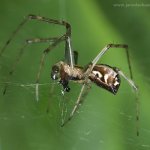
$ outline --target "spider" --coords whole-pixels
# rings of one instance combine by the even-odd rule
[[[15,69],[18,62],[19,62],[24,50],[26,46],[30,44],[42,42],[46,42],[50,43],[48,47],[43,51],[39,68],[36,79],[36,99],[38,102],[38,87],[41,71],[43,67],[46,56],[46,55],[60,43],[65,41],[65,61],[60,61],[55,64],[52,66],[51,75],[52,80],[57,80],[62,86],[62,93],[68,92],[70,91],[69,82],[72,81],[82,84],[82,86],[79,95],[69,116],[62,124],[61,126],[63,126],[69,121],[72,119],[79,106],[83,100],[83,96],[89,92],[85,92],[89,89],[91,83],[93,83],[102,88],[110,92],[115,95],[118,91],[120,84],[121,81],[120,76],[123,77],[134,90],[137,93],[138,89],[134,82],[132,80],[132,72],[130,62],[128,49],[128,45],[124,44],[109,44],[104,47],[98,54],[86,67],[82,67],[78,65],[77,64],[78,56],[78,52],[72,50],[71,41],[71,26],[68,22],[51,19],[35,15],[28,15],[18,26],[14,32],[12,34],[1,50],[0,53],[0,57],[6,49],[9,44],[15,36],[20,30],[28,21],[33,20],[44,22],[50,24],[55,24],[63,26],[66,28],[66,32],[62,35],[58,37],[28,39],[20,50],[20,52],[18,56],[9,73],[11,75],[12,75]],[[97,64],[98,62],[105,53],[112,48],[121,48],[125,49],[125,50],[127,57],[130,74],[130,79],[118,68],[116,67],[112,67],[108,65],[104,64]],[[137,121],[139,116],[138,111],[138,104],[137,104],[137,113],[136,111]],[[5,94],[6,93],[7,85],[6,85],[4,89],[3,94]]]

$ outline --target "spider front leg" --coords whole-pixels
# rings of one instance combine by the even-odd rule
[[[71,26],[68,22],[61,20],[63,21],[48,18],[40,16],[34,15],[31,14],[26,17],[25,18],[17,27],[13,32],[9,38],[6,42],[3,47],[0,51],[0,56],[2,55],[8,46],[12,41],[16,35],[26,23],[32,20],[34,20],[47,23],[50,24],[55,24],[63,26],[67,29],[66,30],[65,34],[64,34],[66,39],[65,40],[66,44],[65,42],[65,60],[73,69],[74,64],[74,60],[73,53],[71,46]]]
[[[36,81],[36,89],[35,87],[36,91],[36,98],[37,102],[39,100],[39,96],[38,91],[39,91],[38,86],[40,77],[41,71],[43,67],[45,58],[47,54],[48,53],[54,48],[62,41],[65,40],[66,42],[67,40],[66,45],[67,43],[66,48],[70,48],[69,49],[65,49],[65,52],[68,51],[68,54],[66,59],[71,61],[69,63],[69,64],[73,70],[74,64],[74,60],[72,48],[71,49],[70,37],[68,37],[65,33],[64,35],[57,39],[56,40],[56,41],[51,44],[48,48],[44,50],[42,55],[40,63],[39,70],[37,74]],[[69,91],[69,87],[65,85],[65,90],[68,91]]]
[[[28,15],[18,26],[13,32],[12,34],[6,42],[2,49],[0,51],[0,56],[2,55],[8,46],[12,41],[13,39],[16,35],[21,29],[25,24],[31,20],[34,20],[47,23],[50,24],[55,24],[63,26],[66,28],[66,32],[59,38],[54,40],[56,41],[51,45],[44,51],[41,59],[41,63],[39,69],[36,80],[36,98],[38,101],[38,84],[41,70],[43,66],[44,60],[47,53],[59,43],[59,42],[64,40],[66,42],[65,49],[65,60],[73,69],[74,65],[74,61],[73,52],[71,46],[71,26],[68,22],[64,21],[61,21],[53,19],[43,17],[35,15]],[[45,38],[45,40],[39,39],[36,39],[32,40],[28,40],[27,43],[33,43],[47,41]],[[21,52],[18,57],[16,63],[19,62],[20,57],[21,59],[22,52],[24,48],[21,48]],[[10,73],[11,75],[14,71],[14,69],[16,65],[14,65],[11,70]],[[6,88],[5,88],[3,93],[5,94],[6,90]]]
[[[38,88],[39,82],[41,71],[44,65],[44,61],[47,54],[54,48],[62,41],[64,40],[65,37],[66,39],[66,35],[64,35],[59,38],[54,42],[46,49],[44,50],[41,58],[39,68],[36,79],[36,89],[35,87],[36,92],[35,90],[36,95],[36,99],[38,102],[39,98],[39,93],[38,95],[39,89]]]
[[[11,34],[9,38],[4,45],[0,51],[0,56],[2,55],[8,46],[12,41],[17,34],[25,24],[28,24],[26,23],[32,20],[34,20],[47,23],[51,24],[55,24],[60,25],[66,27],[66,33],[65,33],[67,37],[71,37],[71,27],[69,23],[65,21],[61,21],[53,19],[43,17],[35,15],[29,14],[31,15],[26,16],[21,23],[17,26],[16,30],[14,30],[12,34]],[[67,48],[71,46],[66,46]],[[68,53],[67,50],[66,53]]]
[[[14,62],[9,72],[9,76],[14,75],[13,74],[15,70],[17,65],[21,59],[22,55],[23,56],[25,48],[29,45],[31,44],[40,43],[48,43],[46,42],[50,43],[54,43],[58,38],[59,37],[56,37],[52,38],[41,38],[27,39],[25,44],[20,48],[19,53]],[[8,85],[6,82],[3,92],[3,95],[5,95]],[[9,78],[10,77],[8,77],[6,81],[8,82]],[[63,38],[62,40],[64,40]]]
[[[7,47],[11,42],[20,29],[24,26],[24,23],[25,25],[28,20],[28,18],[25,18],[18,26],[16,29],[16,31],[15,29],[9,38],[1,49],[0,52],[0,56],[3,54]]]

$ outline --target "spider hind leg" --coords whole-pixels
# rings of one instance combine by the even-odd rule
[[[139,136],[139,110],[140,112],[139,107],[139,93],[138,88],[133,81],[126,76],[122,71],[118,69],[117,72],[118,70],[119,75],[123,77],[134,90],[134,91],[136,95],[136,121],[137,123],[136,128],[137,132],[136,130],[137,133],[137,136]]]

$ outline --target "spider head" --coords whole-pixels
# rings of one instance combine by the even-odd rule
[[[60,69],[59,65],[55,65],[52,67],[51,76],[52,80],[58,80],[60,77]]]

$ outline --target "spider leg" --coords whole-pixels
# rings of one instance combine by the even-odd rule
[[[128,47],[128,45],[124,44],[109,44],[107,45],[99,52],[97,56],[93,59],[92,64],[91,71],[93,68],[105,53],[111,48],[124,48],[126,52],[128,64],[129,68],[130,74],[131,79],[133,79],[132,71],[131,66],[129,54]]]
[[[69,118],[67,118],[67,120],[62,123],[61,126],[62,127],[72,119],[75,113],[79,107],[80,105],[83,101],[86,95],[88,94],[90,87],[89,83],[84,83],[82,86],[80,93],[75,104],[75,105],[72,110],[69,116]]]
[[[20,48],[19,53],[14,62],[9,72],[9,76],[13,75],[14,71],[15,71],[16,67],[20,60],[23,54],[26,47],[31,44],[38,43],[47,42],[51,43],[57,40],[58,38],[59,37],[55,37],[53,38],[41,38],[27,39],[25,44]],[[3,92],[3,94],[4,96],[7,90],[8,84],[6,82]],[[8,77],[7,80],[8,82]]]
[[[134,90],[134,91],[136,94],[136,114],[137,128],[136,126],[137,130],[137,136],[139,136],[139,111],[140,113],[139,106],[139,99],[138,95],[139,97],[138,93],[139,95],[138,88],[133,81],[126,76],[121,70],[117,69],[116,71],[120,74],[119,75],[123,77]]]
[[[16,29],[17,30],[14,30],[12,34],[6,42],[2,48],[0,52],[0,57],[6,49],[7,47],[11,42],[15,36],[22,27],[23,25],[24,27],[24,25],[28,20],[26,17],[18,26]]]
[[[123,48],[127,51],[126,52],[128,63],[130,74],[130,76],[131,79],[129,79],[122,71],[118,70],[116,70],[129,84],[132,88],[133,87],[134,90],[136,94],[136,117],[137,123],[139,119],[139,104],[138,93],[138,89],[137,87],[132,80],[133,78],[131,66],[129,55],[128,49],[128,45],[124,44],[109,44],[105,46],[98,54],[93,60],[91,63],[91,66],[87,70],[85,74],[86,74],[86,78],[88,78],[89,74],[92,70],[93,68],[104,54],[111,48]],[[137,124],[137,137],[139,134],[138,127],[138,122]]]
[[[73,69],[74,61],[73,54],[71,46],[71,26],[68,22],[64,21],[61,21],[53,19],[43,17],[35,15],[29,14],[31,15],[29,15],[26,17],[24,19],[17,27],[16,30],[13,31],[13,32],[9,38],[6,42],[3,47],[0,51],[0,57],[3,54],[7,47],[9,45],[16,35],[26,23],[32,20],[35,20],[48,23],[51,24],[55,24],[63,26],[66,28],[66,34],[65,32],[66,41],[65,56],[65,60],[66,60],[68,64],[70,64]]]
[[[56,40],[55,39],[55,43],[54,41],[50,46],[49,44],[49,47],[44,50],[41,58],[38,72],[36,78],[36,89],[35,87],[36,99],[38,102],[39,98],[39,93],[38,95],[39,89],[38,88],[39,82],[41,71],[44,65],[44,61],[47,54],[54,48],[62,41],[65,39],[65,33],[64,35],[60,37]]]
[[[26,44],[24,44],[22,48],[21,48],[17,57],[11,68],[9,72],[9,76],[13,75],[14,72],[16,67],[19,62],[21,57],[23,54],[24,50],[27,46],[27,42]],[[4,87],[3,94],[4,95],[5,95],[8,87],[8,83],[6,83]],[[7,81],[9,80],[7,76],[6,82]]]
[[[138,89],[134,82],[130,79],[120,70],[116,71],[120,74],[118,75],[121,75],[129,84],[136,92]]]
[[[31,20],[36,20],[41,22],[45,22],[51,24],[55,24],[63,26],[66,28],[66,31],[64,35],[54,41],[52,45],[51,45],[45,50],[44,51],[41,59],[41,63],[39,69],[36,80],[36,98],[38,101],[38,85],[40,73],[43,66],[44,60],[47,53],[53,48],[61,41],[64,40],[66,41],[65,50],[65,60],[70,64],[73,69],[74,65],[74,61],[73,54],[71,46],[71,26],[68,22],[64,21],[54,20],[56,19],[51,19],[35,15],[28,15],[18,26],[4,45],[0,52],[0,56],[3,54],[7,47],[11,42],[16,35],[25,24]],[[27,43],[34,43],[42,42],[42,40],[38,39],[34,39],[36,40],[28,40]],[[3,93],[7,92],[6,91],[5,89]],[[44,41],[46,41],[45,39]]]
[[[78,63],[78,52],[77,51],[73,51],[74,58],[75,64],[76,66]]]
[[[28,44],[41,43],[52,43],[56,41],[59,37],[51,37],[49,38],[37,38],[27,39],[26,42]]]
[[[70,37],[67,37],[66,41],[65,50],[65,62],[70,65],[72,69],[73,69],[75,62],[74,57],[74,53],[71,46],[71,41]]]

